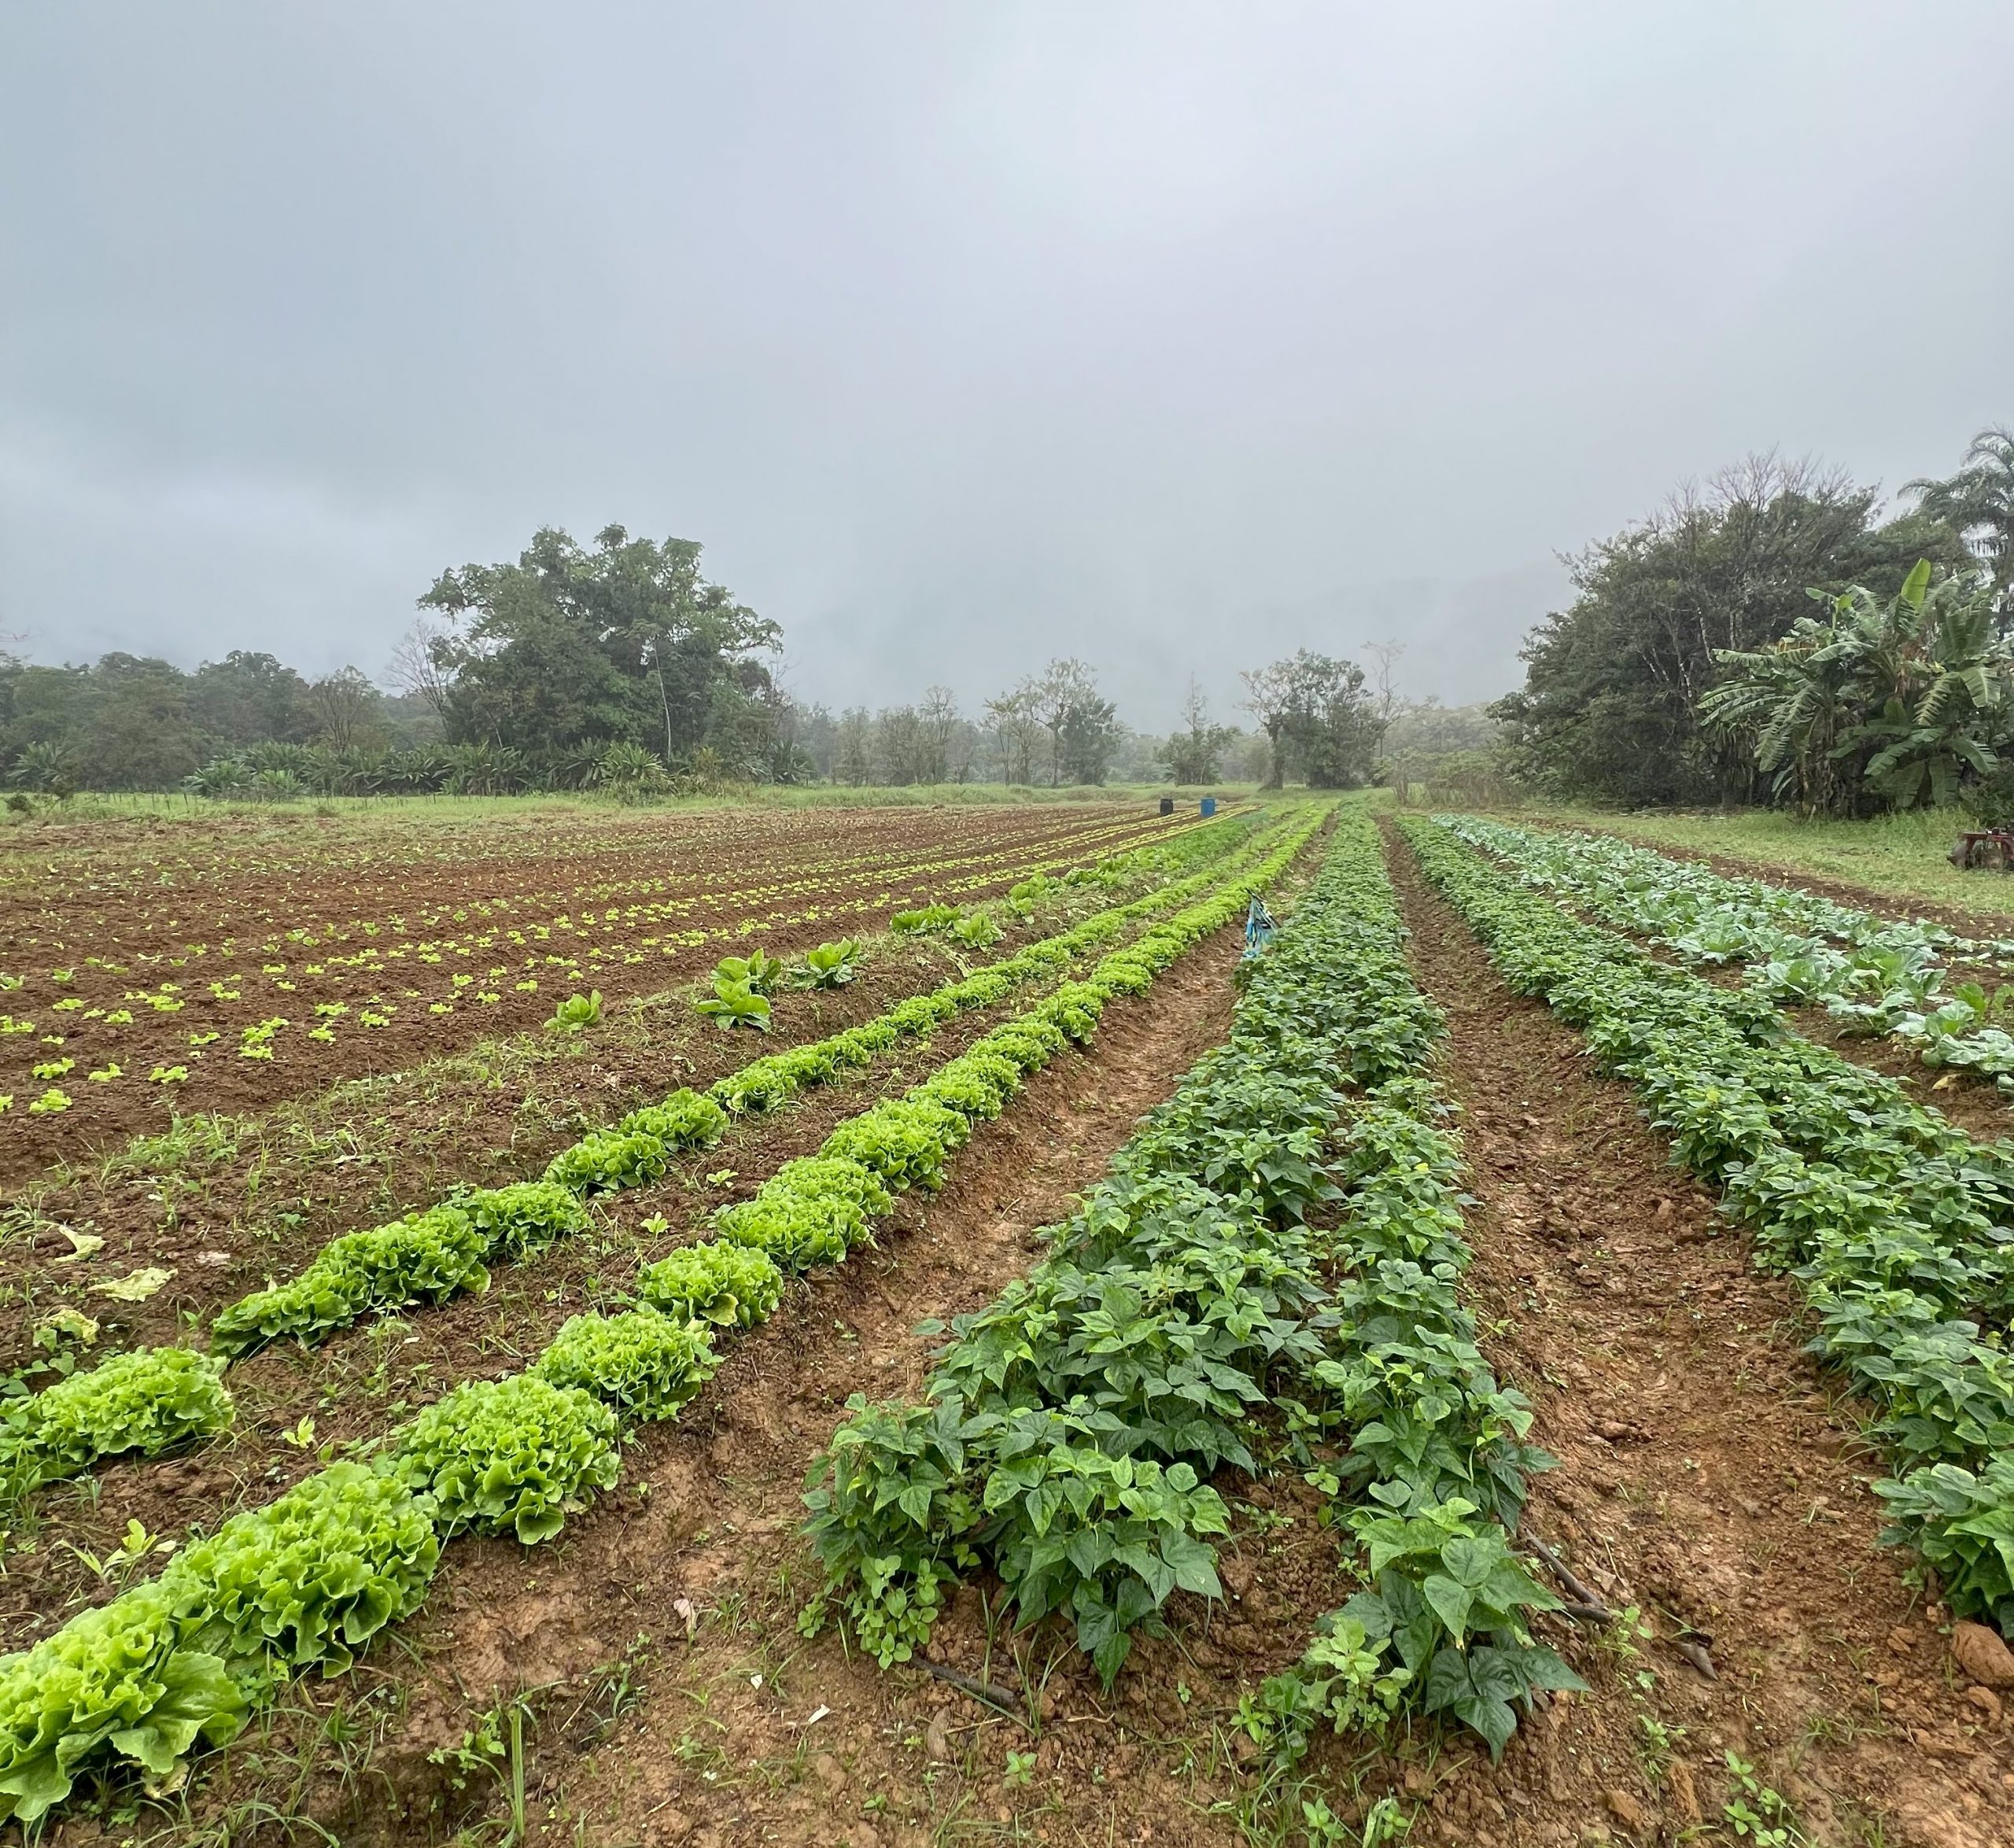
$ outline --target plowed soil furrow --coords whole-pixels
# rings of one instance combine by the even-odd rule
[[[1792,1290],[1750,1270],[1746,1238],[1716,1218],[1712,1196],[1676,1171],[1625,1087],[1593,1072],[1577,1035],[1498,980],[1480,946],[1394,838],[1389,858],[1414,933],[1415,976],[1449,1019],[1444,1081],[1465,1109],[1463,1131],[1479,1202],[1470,1215],[1472,1297],[1503,1373],[1536,1403],[1536,1439],[1561,1460],[1558,1471],[1537,1478],[1529,1522],[1614,1607],[1639,1606],[1653,1632],[1626,1664],[1583,1648],[1595,1692],[1558,1703],[1522,1731],[1497,1769],[1481,1761],[1433,1799],[1426,1841],[1545,1845],[1609,1839],[1671,1840],[1724,1819],[1731,1750],[1792,1803],[1809,1841],[1978,1848],[2014,1839],[2014,1760],[1997,1694],[1966,1688],[1939,1633],[1944,1614],[1905,1584],[1905,1558],[1878,1544],[1880,1511],[1867,1485],[1883,1472],[1851,1438],[1851,1414],[1800,1352]],[[1673,1646],[1680,1639],[1705,1647],[1719,1678],[1710,1680]]]
[[[799,1530],[803,1477],[856,1392],[878,1399],[917,1393],[935,1342],[915,1324],[979,1308],[1040,1255],[1035,1230],[1063,1217],[1149,1109],[1229,1027],[1238,934],[1229,930],[1186,955],[1141,998],[1112,1002],[1088,1053],[1065,1053],[959,1154],[939,1196],[906,1196],[876,1248],[798,1285],[769,1324],[734,1342],[722,1370],[674,1425],[644,1429],[619,1488],[533,1553],[506,1541],[457,1541],[422,1615],[378,1643],[345,1699],[368,1743],[343,1789],[315,1784],[299,1800],[346,1841],[439,1839],[444,1815],[496,1806],[487,1776],[458,1791],[453,1750],[485,1708],[524,1690],[544,1690],[530,1777],[535,1842],[922,1842],[955,1817],[1010,1834],[999,1815],[1068,1813],[1057,1839],[1106,1839],[1108,1823],[1140,1841],[1139,1824],[1167,1820],[1168,1791],[1105,1780],[1116,1737],[1085,1702],[1086,1732],[1062,1719],[1033,1785],[1001,1785],[1006,1750],[1030,1745],[1019,1731],[911,1668],[884,1674],[827,1631],[806,1644],[795,1617],[816,1576]],[[271,1736],[240,1743],[204,1781],[202,1813],[271,1792],[275,1748],[297,1750],[325,1721],[333,1698],[308,1686]],[[977,1598],[966,1595],[940,1626],[941,1645],[979,1667],[987,1649]],[[1082,1694],[1067,1673],[1053,1686]]]

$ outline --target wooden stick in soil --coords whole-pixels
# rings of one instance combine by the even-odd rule
[[[1016,1711],[1018,1698],[1014,1693],[996,1684],[970,1676],[946,1665],[925,1661],[920,1664],[929,1674],[979,1702],[1001,1713],[1002,1716],[1028,1729],[1025,1716]]]
[[[1605,1625],[1614,1621],[1614,1614],[1539,1536],[1527,1529],[1522,1536],[1525,1543],[1569,1592],[1573,1601],[1561,1606],[1566,1614],[1586,1621]]]

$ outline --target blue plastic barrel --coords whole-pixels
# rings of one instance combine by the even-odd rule
[[[1215,797],[1207,797],[1201,799],[1200,807],[1202,817],[1209,819],[1215,814],[1217,805]]]

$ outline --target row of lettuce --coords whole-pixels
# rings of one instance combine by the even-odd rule
[[[1529,1409],[1492,1377],[1456,1290],[1470,1255],[1462,1234],[1459,1157],[1426,1067],[1443,1024],[1408,976],[1401,927],[1372,824],[1345,812],[1325,869],[1267,953],[1250,965],[1230,1034],[1145,1120],[1073,1217],[1050,1231],[1051,1255],[985,1310],[954,1322],[920,1400],[875,1405],[858,1397],[810,1476],[809,1529],[825,1573],[807,1629],[835,1614],[883,1666],[907,1659],[927,1641],[953,1584],[983,1567],[997,1576],[1022,1624],[1060,1612],[1108,1686],[1140,1634],[1163,1634],[1171,1596],[1219,1597],[1218,1546],[1231,1523],[1215,1478],[1297,1467],[1326,1491],[1367,1588],[1321,1621],[1302,1662],[1266,1684],[1245,1717],[1285,1758],[1299,1757],[1319,1727],[1379,1729],[1404,1711],[1450,1714],[1500,1750],[1536,1690],[1581,1686],[1559,1656],[1532,1638],[1530,1614],[1557,1606],[1511,1548],[1529,1473],[1549,1460],[1525,1443]]]
[[[1324,819],[1319,809],[1297,816],[1243,874],[1164,919],[946,1062],[928,1080],[840,1123],[815,1156],[788,1164],[751,1199],[721,1214],[716,1236],[644,1269],[633,1308],[574,1316],[534,1363],[519,1374],[458,1385],[363,1459],[338,1461],[182,1551],[158,1577],[76,1617],[31,1650],[0,1660],[0,1814],[30,1823],[64,1799],[84,1771],[127,1762],[166,1779],[198,1744],[226,1743],[289,1676],[312,1665],[344,1665],[378,1629],[416,1609],[437,1566],[442,1541],[463,1531],[514,1534],[529,1545],[557,1533],[569,1513],[617,1481],[624,1435],[640,1422],[670,1417],[712,1372],[723,1331],[759,1321],[776,1307],[788,1274],[845,1258],[906,1188],[937,1185],[953,1153],[1065,1045],[1090,1038],[1109,1000],[1142,992],[1183,952],[1227,923],[1288,867]]]
[[[1926,1065],[1970,1070],[2014,1094],[2014,1036],[1997,1024],[2004,1003],[1980,982],[1957,978],[1952,963],[1994,961],[2014,955],[2014,942],[1972,942],[1931,922],[1892,920],[1794,887],[1724,875],[1606,835],[1528,828],[1468,815],[1436,817],[1466,842],[1490,854],[1535,890],[1566,894],[1586,915],[1645,937],[1695,965],[1743,965],[1746,986],[1780,1007],[1822,1007],[1853,1032],[1894,1036],[1915,1048]]]
[[[1446,825],[1411,819],[1400,823],[1431,880],[1475,931],[1511,988],[1539,998],[1581,1032],[1602,1064],[1636,1085],[1682,1165],[1719,1190],[1726,1211],[1752,1228],[1758,1262],[1792,1274],[1802,1289],[1814,1334],[1810,1347],[1879,1410],[1868,1433],[1890,1456],[1898,1477],[1876,1485],[1892,1515],[1887,1539],[1913,1547],[1936,1571],[1953,1609],[2014,1632],[2014,1361],[2004,1346],[2014,1281],[2014,1147],[1976,1142],[1896,1085],[1790,1031],[1769,1003],[1662,963],[1617,933],[1568,917],[1555,903],[1511,883]]]
[[[363,1318],[488,1287],[491,1265],[518,1262],[588,1226],[591,1197],[658,1180],[681,1154],[717,1142],[732,1116],[776,1110],[799,1093],[862,1068],[905,1041],[926,1035],[962,1012],[998,1005],[1019,988],[1058,979],[1075,961],[1226,878],[1268,848],[1289,821],[1258,831],[1232,821],[1101,869],[1108,881],[1149,868],[1167,883],[959,979],[911,998],[862,1025],[751,1061],[702,1093],[684,1089],[580,1138],[552,1157],[541,1179],[459,1193],[433,1207],[334,1238],[297,1275],[223,1307],[212,1321],[208,1353],[181,1347],[133,1348],[8,1406],[0,1427],[0,1499],[12,1499],[119,1454],[153,1456],[229,1428],[235,1414],[223,1364],[280,1337],[315,1341]]]

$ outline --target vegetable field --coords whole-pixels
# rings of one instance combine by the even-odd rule
[[[101,847],[89,844],[0,861],[0,1177],[12,1177],[194,1112],[238,1111],[348,1077],[403,1069],[427,1057],[537,1024],[577,990],[625,997],[689,979],[726,951],[756,939],[780,952],[840,937],[902,907],[994,898],[1031,874],[1059,874],[1152,836],[1158,818],[1053,807],[939,813],[891,808],[844,818],[814,810],[600,816],[442,830],[349,829],[319,843],[314,821],[239,840],[223,824]]]
[[[1935,1107],[1951,1072],[2000,1112],[1994,943],[1546,828],[1380,812],[1356,800],[1279,800],[1204,821],[1123,809],[585,816],[577,831],[388,829],[295,842],[86,840],[13,872],[13,1018],[57,1022],[79,1061],[214,1033],[158,1116],[121,1115],[107,1082],[14,1145],[0,1260],[11,1345],[0,1476],[0,1818],[25,1836],[67,1842],[1994,1842],[2014,1778],[2001,1689],[2014,1684],[2014,1385],[2002,1343],[2014,1270],[2014,1153]],[[1262,894],[1280,928],[1249,957],[1240,925]]]

